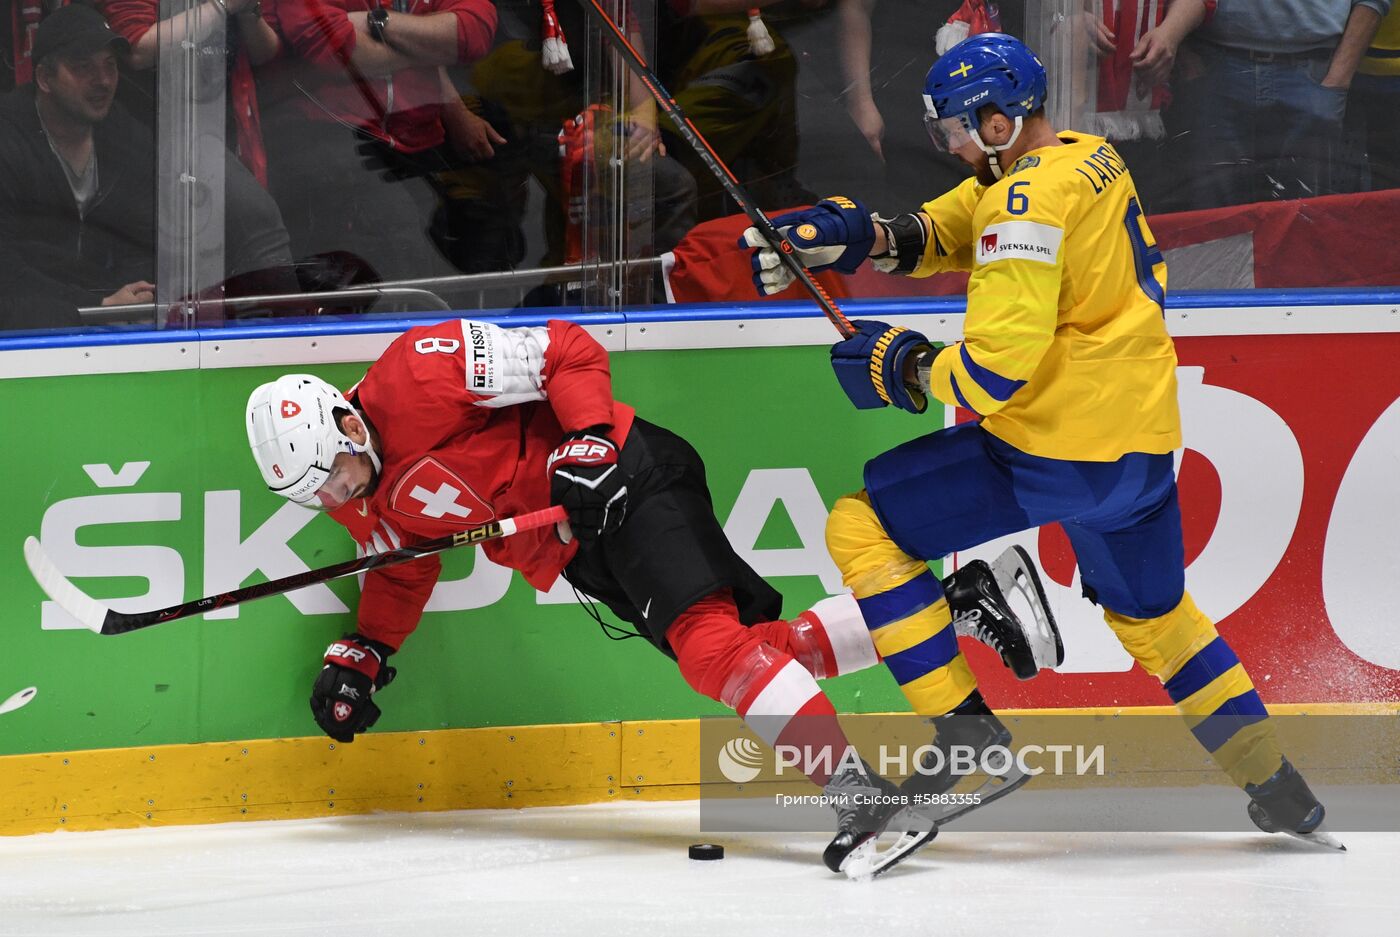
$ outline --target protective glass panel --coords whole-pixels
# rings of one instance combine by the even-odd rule
[[[838,192],[886,215],[916,210],[966,177],[968,168],[930,144],[921,98],[925,73],[941,51],[972,35],[999,30],[1022,39],[1038,53],[1048,71],[1047,116],[1055,128],[1106,137],[1130,169],[1149,229],[1166,251],[1173,289],[1400,285],[1400,261],[1354,252],[1354,230],[1395,232],[1400,141],[1393,116],[1400,103],[1400,15],[1384,3],[1205,3],[1198,0],[930,0],[853,0],[837,3],[777,3],[758,8],[715,2],[657,4],[656,74],[751,199],[772,215]],[[720,245],[746,227],[715,175],[663,120],[663,141],[695,185],[694,224],[667,263],[669,296],[678,300],[747,301],[758,298],[744,262],[736,265]],[[867,265],[851,276],[831,275],[829,287],[853,296],[924,295],[962,292],[966,271],[918,279],[876,273]]]
[[[127,303],[146,304],[129,318],[149,326],[155,319],[151,302],[157,278],[156,244],[157,156],[153,82],[127,67],[144,55],[154,62],[155,35],[128,55],[128,38],[145,32],[125,22],[109,29],[101,13],[89,6],[68,7],[59,0],[6,0],[0,4],[0,21],[6,37],[0,60],[0,282],[0,331],[94,327],[104,309]]]

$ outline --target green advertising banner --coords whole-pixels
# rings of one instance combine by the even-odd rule
[[[24,537],[38,534],[57,564],[82,588],[124,610],[145,610],[353,557],[354,543],[331,519],[283,502],[265,490],[249,455],[241,419],[250,389],[291,368],[240,368],[0,380],[6,430],[11,506],[0,521],[0,602],[5,636],[0,661],[0,701],[34,686],[33,700],[0,716],[0,755],[146,745],[315,735],[306,699],[327,642],[353,627],[358,585],[352,578],[115,638],[78,630],[39,590],[21,559]],[[863,460],[919,431],[935,429],[937,417],[853,410],[832,379],[821,347],[618,353],[613,358],[616,394],[648,419],[686,436],[705,458],[718,515],[737,549],[784,593],[789,617],[841,586],[821,540],[826,510],[839,495],[859,488]],[[395,658],[399,679],[377,699],[385,712],[375,731],[691,717],[725,711],[687,688],[672,662],[642,640],[611,641],[576,602],[566,584],[546,597],[468,548],[446,555],[442,580],[419,629]],[[883,667],[826,683],[839,710],[858,712],[905,710],[904,699]],[[363,364],[305,367],[346,387],[363,373]]]

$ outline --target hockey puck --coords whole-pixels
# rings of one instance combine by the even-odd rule
[[[694,844],[689,847],[688,853],[690,859],[704,861],[724,859],[724,847],[716,844]]]

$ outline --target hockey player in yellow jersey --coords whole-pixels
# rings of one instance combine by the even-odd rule
[[[1319,828],[1325,811],[1279,747],[1267,713],[1240,660],[1184,589],[1184,552],[1172,452],[1181,446],[1174,346],[1163,323],[1167,268],[1144,219],[1130,173],[1113,147],[1100,137],[1054,130],[1045,115],[1046,73],[1035,54],[1013,37],[983,33],[954,46],[931,67],[925,85],[926,122],[936,144],[966,162],[975,176],[911,213],[888,218],[871,214],[852,198],[836,197],[774,219],[809,268],[851,271],[868,258],[883,272],[920,277],[951,270],[970,270],[963,341],[942,348],[911,329],[857,320],[858,334],[832,347],[832,363],[842,387],[859,409],[889,406],[922,414],[930,396],[981,418],[914,439],[868,461],[862,490],[837,500],[827,525],[828,547],[862,609],[876,646],[916,712],[935,718],[935,746],[1006,744],[1010,733],[989,709],[958,646],[946,598],[928,562],[1014,532],[1059,521],[1075,549],[1086,597],[1102,606],[1105,620],[1141,667],[1158,677],[1200,744],[1249,796],[1249,814],[1259,828],[1335,845]],[[782,288],[792,279],[761,234],[748,230],[756,286],[768,293]],[[915,794],[942,793],[957,781],[946,772],[913,775],[905,786]]]

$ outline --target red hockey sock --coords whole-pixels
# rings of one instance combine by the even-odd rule
[[[845,594],[822,600],[793,620],[768,622],[752,626],[751,630],[762,634],[767,642],[779,651],[789,654],[818,680],[854,672],[873,666],[881,661],[858,605],[853,595]]]
[[[764,627],[746,628],[741,624],[731,595],[726,589],[702,599],[677,618],[667,632],[667,638],[677,656],[683,678],[697,691],[732,707],[756,735],[781,752],[786,764],[792,761],[818,786],[824,786],[850,747],[832,706],[808,671],[790,655],[766,643]]]

